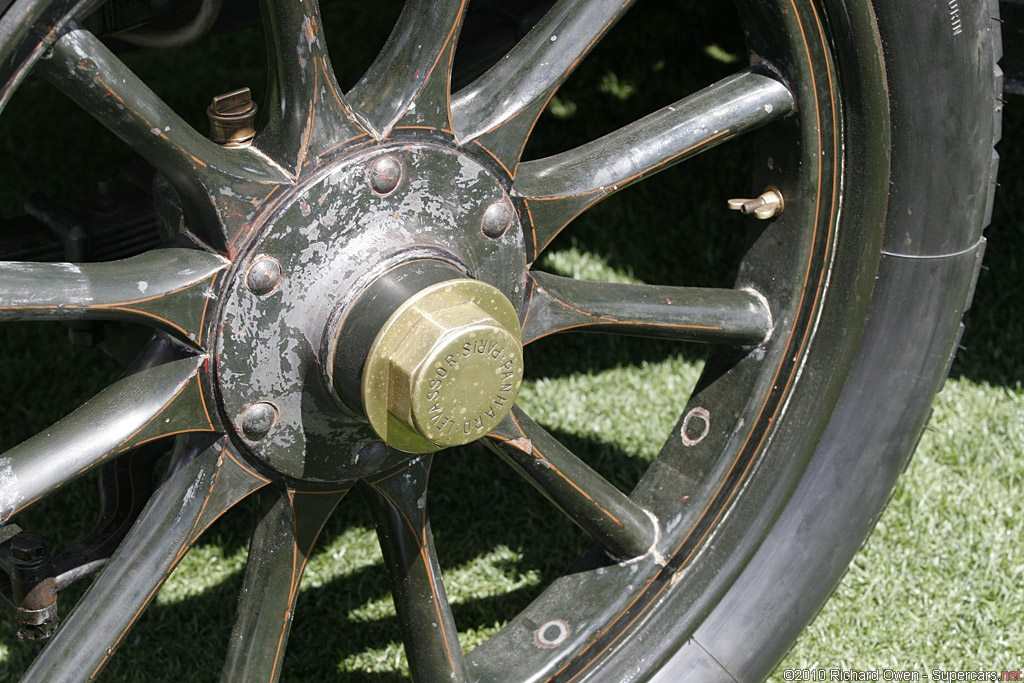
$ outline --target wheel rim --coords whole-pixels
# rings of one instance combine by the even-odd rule
[[[9,318],[90,317],[148,321],[194,350],[122,381],[66,426],[69,434],[143,395],[145,410],[112,432],[125,438],[83,448],[77,472],[152,440],[179,432],[179,469],[155,496],[126,543],[84,600],[82,616],[152,565],[151,576],[164,577],[213,518],[250,495],[260,496],[262,516],[255,535],[246,595],[262,595],[264,586],[289,587],[272,600],[243,599],[235,632],[248,638],[229,650],[227,673],[242,678],[277,676],[302,565],[323,522],[357,478],[378,523],[387,566],[396,584],[395,599],[413,674],[425,681],[449,676],[495,680],[545,679],[574,680],[602,663],[609,645],[631,634],[632,625],[682,573],[739,491],[791,389],[777,380],[795,375],[818,313],[833,241],[839,163],[807,163],[839,148],[839,126],[829,122],[837,95],[814,76],[831,76],[828,53],[805,37],[821,32],[813,6],[794,5],[787,20],[775,9],[742,11],[745,26],[778,25],[777,34],[751,36],[753,45],[794,64],[780,76],[793,84],[793,95],[769,69],[746,71],[682,102],[684,114],[667,109],[603,142],[553,158],[518,164],[532,124],[580,53],[625,7],[561,3],[541,30],[576,48],[555,51],[566,67],[538,75],[523,61],[525,87],[508,93],[494,84],[515,80],[500,65],[450,100],[446,82],[464,3],[454,2],[435,10],[409,3],[399,26],[413,15],[442,28],[434,45],[392,41],[352,92],[341,95],[322,44],[315,4],[297,11],[271,2],[264,7],[272,53],[286,63],[271,67],[272,112],[250,152],[217,148],[180,123],[144,126],[174,117],[85,31],[69,31],[55,44],[55,57],[35,67],[160,168],[176,188],[185,225],[213,249],[184,248],[144,255],[130,265],[85,268],[60,280],[53,268],[7,270],[5,281],[15,293],[4,305]],[[573,594],[561,586],[542,595],[510,627],[462,660],[423,505],[431,459],[384,454],[364,425],[353,430],[348,449],[374,463],[356,478],[333,473],[310,477],[254,450],[241,418],[258,397],[236,395],[212,374],[225,371],[225,314],[264,244],[257,236],[287,211],[303,213],[301,201],[283,202],[368,155],[372,158],[422,144],[449,160],[465,155],[511,192],[523,225],[506,236],[513,252],[493,274],[471,273],[502,288],[521,312],[525,343],[577,327],[726,344],[713,364],[728,377],[704,385],[689,401],[662,455],[630,498],[619,492],[519,411],[495,430],[488,444],[587,530],[611,556],[624,560],[577,579]],[[787,195],[787,209],[766,234],[795,234],[800,243],[785,254],[803,265],[805,283],[793,283],[793,264],[768,266],[780,251],[756,247],[747,255],[750,267],[733,290],[585,285],[526,269],[569,221],[598,200],[662,166],[773,121],[768,153],[782,168],[766,174]],[[99,670],[121,637],[85,636],[73,617],[35,664],[29,678]],[[8,507],[17,512],[61,483],[37,443],[9,451],[28,492]],[[701,482],[687,506],[670,505],[662,492],[667,477]],[[121,634],[153,594],[144,592],[138,605],[104,613],[110,626],[94,630]],[[110,291],[70,313],[71,290],[82,282],[109,283]],[[17,293],[44,280],[59,282],[46,293],[55,303],[29,309]],[[463,263],[466,239],[454,236],[461,219],[432,247],[458,251],[453,260]],[[319,89],[304,86],[285,56],[297,49]],[[197,485],[207,496],[187,511],[184,528],[171,501],[187,499]],[[386,270],[410,255],[397,247],[395,259],[373,259],[365,271]],[[676,128],[700,115],[712,122],[690,137]],[[641,162],[607,156],[630,144],[646,155]],[[593,611],[571,604],[578,593],[599,597]],[[129,299],[124,287],[146,281],[146,296]],[[621,587],[644,581],[650,586],[636,596],[621,595]],[[155,286],[145,274],[157,266],[169,282]],[[360,276],[350,276],[338,297],[359,289]],[[398,73],[425,73],[412,90]],[[809,138],[811,110],[817,127],[833,136]],[[546,36],[518,48],[524,53],[543,47]],[[779,270],[787,274],[780,289],[767,284]],[[125,80],[124,90],[109,88],[108,74]],[[504,94],[519,97],[515,106],[496,106]],[[724,428],[717,424],[720,413],[738,416]],[[179,527],[188,533],[171,543],[166,534]],[[273,257],[284,260],[296,250],[283,246]],[[795,97],[803,113],[786,118]],[[287,567],[268,559],[287,551]],[[350,261],[354,253],[340,248],[333,256]],[[501,651],[517,653],[512,671]],[[109,104],[111,94],[131,111]],[[290,527],[287,544],[275,537]],[[308,37],[289,44],[287,34]]]

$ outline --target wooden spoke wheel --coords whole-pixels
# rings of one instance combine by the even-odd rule
[[[525,154],[539,118],[565,80],[633,3],[627,0],[561,0],[533,18],[534,2],[508,7],[537,23],[521,39],[452,80],[459,44],[487,42],[490,28],[467,17],[467,0],[407,0],[391,34],[362,77],[343,87],[329,58],[317,0],[260,0],[269,67],[265,99],[253,104],[247,92],[226,93],[211,104],[212,139],[185,121],[129,68],[90,2],[15,0],[0,17],[0,106],[28,79],[45,79],[156,169],[153,208],[162,244],[110,260],[0,258],[0,320],[145,326],[153,335],[121,377],[62,420],[0,455],[0,514],[6,523],[87,472],[99,471],[104,493],[99,525],[72,549],[44,548],[31,529],[2,537],[8,596],[25,636],[48,638],[23,681],[95,679],[193,543],[224,513],[250,499],[258,512],[222,679],[270,682],[280,678],[303,571],[324,525],[339,505],[365,505],[373,515],[411,675],[416,681],[751,680],[766,676],[823,601],[884,505],[943,378],[980,258],[994,166],[997,38],[990,3],[960,7],[951,25],[946,6],[904,14],[897,2],[740,0],[734,15],[749,51],[732,72],[592,141],[537,158]],[[437,458],[498,458],[546,497],[544,515],[565,515],[593,541],[572,565],[486,641],[464,654],[429,524],[431,467]],[[560,434],[543,428],[516,402],[536,341],[591,332],[707,343],[713,348],[692,394],[667,397],[676,421],[634,488],[624,491]],[[742,136],[754,174],[735,181],[745,198],[702,218],[747,232],[732,287],[698,286],[683,269],[660,284],[593,282],[541,270],[544,254],[574,220],[635,183]],[[668,255],[692,246],[622,217],[620,244],[651,239]],[[53,608],[53,595],[98,571],[73,611]],[[669,214],[681,220],[694,199],[680,186]],[[476,442],[488,448],[435,456],[439,450]],[[705,240],[727,227],[701,224]]]

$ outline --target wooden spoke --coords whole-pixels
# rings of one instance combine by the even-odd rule
[[[53,44],[49,58],[38,61],[37,71],[141,155],[169,179],[181,198],[187,227],[219,250],[225,250],[238,226],[223,225],[214,204],[219,196],[241,199],[243,207],[249,200],[266,196],[273,185],[293,182],[289,175],[266,157],[251,149],[226,149],[212,142],[194,130],[141,81],[127,66],[87,30],[73,27]]]
[[[243,465],[219,443],[178,468],[157,490],[121,545],[70,616],[43,650],[22,680],[28,682],[74,681],[94,678],[166,579],[203,531],[227,510],[269,482]]]
[[[586,464],[545,430],[534,422],[517,406],[484,442],[514,468],[615,558],[626,559],[644,555],[652,549],[657,537],[657,527],[653,518],[642,508]]]
[[[212,432],[217,430],[207,410],[199,371],[206,358],[200,355],[172,362],[125,377],[109,387],[48,429],[0,455],[0,522],[95,466],[121,453],[158,438],[186,432]]]
[[[0,321],[55,319],[123,320],[144,323],[165,331],[188,343],[199,347],[212,284],[217,274],[231,264],[225,259],[205,251],[173,248],[148,252],[121,261],[83,264],[0,262]]]
[[[544,17],[506,56],[475,81],[452,97],[452,119],[457,138],[464,143],[473,140],[493,156],[513,175],[533,126],[551,97],[588,52],[630,6],[634,0],[561,0]]]
[[[342,95],[329,60],[322,32],[323,28],[317,0],[261,0],[261,8],[268,50],[269,92],[266,100],[267,122],[256,141],[257,146],[295,174],[304,166],[313,163],[316,157],[346,141],[365,134],[352,120],[347,102]]]
[[[398,21],[382,51],[366,73],[348,95],[357,115],[378,138],[386,137],[394,127],[425,127],[451,132],[449,108],[451,68],[456,43],[467,0],[407,0]]]
[[[770,77],[748,70],[740,72],[599,139],[555,156],[523,163],[518,171],[513,187],[514,192],[524,199],[534,224],[535,253],[540,253],[567,223],[596,202],[642,178],[785,115],[793,109],[793,97],[785,85]]]
[[[221,681],[276,681],[279,677],[300,580],[312,548],[324,524],[347,490],[324,492],[284,490],[265,488],[260,493],[260,515],[250,545],[245,581],[240,597],[237,616],[221,677]]]
[[[413,460],[406,469],[371,484],[366,490],[366,498],[376,521],[378,536],[391,582],[393,597],[413,678],[417,682],[448,681],[468,681],[464,658],[442,580],[427,516],[426,497],[431,455],[426,455]]]
[[[548,335],[569,330],[592,331],[724,344],[753,345],[765,340],[772,327],[771,314],[763,299],[752,292],[743,290],[590,282],[534,271],[531,275],[532,285],[523,331],[523,344]]]

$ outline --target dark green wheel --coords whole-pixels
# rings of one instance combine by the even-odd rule
[[[66,321],[80,340],[102,334],[111,353],[138,352],[121,377],[65,418],[0,455],[3,591],[24,635],[49,638],[21,680],[66,681],[95,679],[194,543],[223,515],[248,500],[257,514],[221,679],[272,682],[288,672],[286,647],[303,573],[320,534],[339,506],[364,505],[373,517],[410,672],[416,681],[758,680],[766,677],[827,596],[878,516],[909,457],[948,367],[981,258],[994,184],[999,82],[995,2],[941,6],[855,0],[742,0],[726,10],[742,31],[748,55],[731,73],[605,135],[560,151],[533,155],[534,127],[567,77],[633,4],[627,0],[558,0],[506,54],[494,49],[453,79],[459,44],[486,45],[496,29],[461,0],[407,0],[389,37],[361,78],[341,84],[325,43],[325,21],[315,0],[260,0],[269,65],[266,96],[255,109],[244,92],[228,93],[210,105],[216,143],[185,121],[132,71],[117,50],[118,7],[66,0],[14,0],[0,17],[0,107],[29,79],[44,79],[153,166],[152,205],[160,241],[92,262],[76,246],[74,220],[31,199],[30,214],[63,237],[63,255],[40,260],[17,238],[0,257],[0,321]],[[432,473],[441,458],[495,458],[546,498],[536,517],[565,516],[591,543],[560,575],[465,654],[427,515]],[[545,255],[611,195],[720,145],[745,145],[748,196],[699,217],[746,231],[731,286],[701,286],[682,268],[661,284],[587,281],[545,271]],[[672,424],[629,491],[607,465],[516,403],[521,377],[560,338],[575,338],[580,358],[589,358],[582,331],[710,344],[711,352],[691,393],[665,397]],[[102,494],[99,524],[80,542],[44,550],[23,519],[85,473],[98,473]],[[695,243],[622,217],[617,249],[651,240],[668,260]],[[73,610],[53,607],[56,593],[96,574]],[[685,186],[673,190],[679,220],[693,203]],[[529,17],[542,3],[523,2],[510,11]],[[443,448],[472,442],[480,446],[435,456]]]

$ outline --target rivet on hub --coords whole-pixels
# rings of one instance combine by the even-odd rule
[[[485,211],[482,221],[482,230],[487,237],[494,238],[498,238],[502,236],[511,224],[512,216],[512,209],[507,201],[501,200],[490,205]]]
[[[281,279],[281,266],[275,258],[265,256],[257,260],[250,268],[246,277],[246,286],[255,294],[262,297],[275,289]]]
[[[270,402],[259,402],[250,406],[242,416],[242,431],[245,437],[251,441],[258,441],[267,435],[277,420],[277,410]]]
[[[249,146],[255,136],[255,121],[257,106],[251,98],[250,88],[241,88],[214,97],[207,111],[211,129],[210,138],[221,146],[236,148]]]
[[[398,160],[390,156],[384,156],[375,160],[370,167],[370,183],[373,190],[379,194],[384,195],[388,194],[396,188],[401,178],[402,172],[402,167]]]

